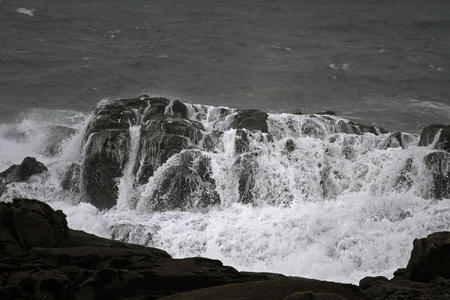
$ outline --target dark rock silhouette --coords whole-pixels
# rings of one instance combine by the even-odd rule
[[[19,182],[28,180],[32,175],[40,174],[48,170],[44,164],[38,161],[32,157],[26,157],[21,163],[20,165],[13,165],[4,171],[0,173],[0,197],[6,189],[6,185],[13,182]]]
[[[399,269],[394,274],[394,278],[390,280],[382,276],[374,277],[366,277],[360,281],[360,290],[374,299],[387,299],[385,300],[403,299],[440,300],[449,299],[450,295],[450,232],[437,232],[429,235],[425,238],[415,240],[414,245],[409,262],[406,269]]]
[[[432,174],[432,180],[431,197],[437,199],[446,198],[450,197],[450,153],[442,151],[436,151],[438,152],[433,152],[425,156],[425,164],[428,169]]]
[[[249,109],[247,110],[240,110],[234,118],[231,124],[231,128],[239,129],[260,130],[266,133],[268,132],[267,120],[268,116],[267,113],[254,109]]]
[[[443,150],[450,152],[450,125],[429,125],[423,129],[420,137],[419,146],[427,146],[431,144],[435,139],[437,134],[440,133],[438,140],[436,142],[435,148]]]
[[[411,258],[406,269],[399,269],[392,280],[382,277],[367,277],[361,280],[359,288],[353,285],[293,277],[287,277],[279,274],[239,272],[231,267],[223,266],[220,261],[201,258],[174,259],[162,250],[105,239],[84,232],[68,229],[64,213],[52,209],[46,204],[36,200],[14,199],[12,203],[0,203],[0,299],[153,299],[166,297],[165,299],[325,299],[333,300],[348,299],[448,299],[450,291],[450,232],[433,233],[426,238],[415,240]]]

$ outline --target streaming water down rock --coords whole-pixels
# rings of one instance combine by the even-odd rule
[[[175,100],[145,96],[136,98],[101,102],[90,116],[64,116],[54,128],[68,128],[66,137],[52,140],[52,152],[47,151],[46,139],[27,135],[27,127],[14,124],[15,128],[22,128],[24,132],[12,132],[9,127],[0,128],[0,137],[12,148],[27,143],[33,145],[27,153],[17,153],[35,157],[46,165],[49,171],[32,176],[25,182],[6,182],[3,189],[2,202],[17,196],[41,199],[66,213],[69,226],[106,237],[161,248],[176,257],[203,256],[218,259],[241,270],[268,271],[321,279],[354,282],[367,275],[379,274],[389,276],[397,268],[406,265],[413,239],[436,231],[449,230],[450,196],[450,155],[448,151],[448,126],[436,125],[425,128],[422,135],[403,132],[389,132],[381,128],[345,119],[331,112],[312,114],[267,113],[256,109],[239,109],[190,104]],[[17,159],[10,153],[0,153],[1,166],[6,168]],[[30,124],[30,120],[25,117],[21,124]],[[32,127],[49,126],[38,122]]]

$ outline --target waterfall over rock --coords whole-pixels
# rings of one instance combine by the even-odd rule
[[[33,175],[24,181],[3,181],[1,201],[21,197],[42,199],[54,207],[64,209],[72,227],[107,237],[164,249],[176,257],[205,256],[219,259],[242,270],[271,271],[331,280],[355,282],[364,276],[381,273],[388,276],[397,268],[406,264],[411,239],[436,231],[449,230],[450,196],[450,154],[446,146],[448,141],[447,125],[432,125],[425,128],[421,135],[397,131],[389,132],[378,126],[364,125],[329,112],[313,114],[268,113],[254,109],[239,109],[192,104],[144,95],[139,98],[100,102],[93,114],[75,118],[77,122],[58,122],[52,130],[61,134],[54,138],[48,132],[49,124],[32,123],[31,134],[16,129],[31,127],[28,121],[14,129],[0,128],[0,138],[18,153],[2,152],[1,161],[5,169],[14,162],[7,157],[34,156],[48,168],[48,172]]]

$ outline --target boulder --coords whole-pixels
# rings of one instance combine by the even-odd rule
[[[437,133],[439,136],[436,142],[435,149],[440,149],[445,151],[450,152],[450,125],[429,125],[423,129],[420,137],[419,146],[427,146],[431,144],[435,141]]]
[[[81,231],[70,230],[61,211],[54,211],[48,205],[35,200],[17,199],[10,203],[0,203],[0,299],[154,299],[185,291],[239,282],[270,280],[287,280],[285,276],[274,274],[238,272],[233,267],[224,266],[220,261],[201,258],[172,259],[166,252],[158,249],[109,240],[91,235]]]
[[[11,203],[0,203],[0,255],[18,253],[36,247],[56,247],[62,244],[70,236],[65,216],[61,211],[55,211],[45,203],[35,200],[17,198]]]
[[[442,151],[436,151],[429,154],[425,156],[424,161],[427,168],[431,174],[432,182],[431,180],[430,196],[435,199],[448,198],[450,197],[450,153]]]
[[[410,280],[425,282],[429,282],[438,277],[442,277],[450,280],[450,232],[436,232],[429,235],[425,238],[417,239],[414,240],[412,253],[404,274],[404,277]]]
[[[268,132],[268,127],[267,122],[268,114],[259,110],[253,109],[249,109],[245,110],[240,110],[234,117],[231,123],[231,128],[238,129],[259,130],[266,133]]]
[[[186,150],[172,158],[158,175],[154,179],[152,193],[148,200],[148,206],[155,210],[167,210],[197,208],[202,208],[220,203],[220,199],[216,189],[215,180],[211,177],[212,173],[210,163],[210,159],[196,150]]]
[[[4,171],[0,173],[0,179],[6,184],[13,182],[19,182],[28,180],[31,176],[42,173],[48,170],[44,164],[38,161],[32,157],[26,157],[21,163],[20,165],[13,165]]]
[[[441,300],[448,299],[450,292],[450,232],[438,232],[430,234],[426,238],[418,239],[414,241],[410,259],[406,269],[399,269],[394,274],[394,278],[390,280],[381,276],[364,278],[359,282],[359,287],[362,292],[373,299],[383,299],[388,300],[405,299],[428,300]]]

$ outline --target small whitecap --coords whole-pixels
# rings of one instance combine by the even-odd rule
[[[332,69],[337,70],[337,68],[335,64],[329,64],[328,67]]]
[[[23,8],[21,7],[16,9],[16,13],[31,16],[32,16],[33,18],[34,14],[35,9]]]
[[[343,70],[348,71],[350,70],[350,68],[349,64],[343,64],[342,67]]]

